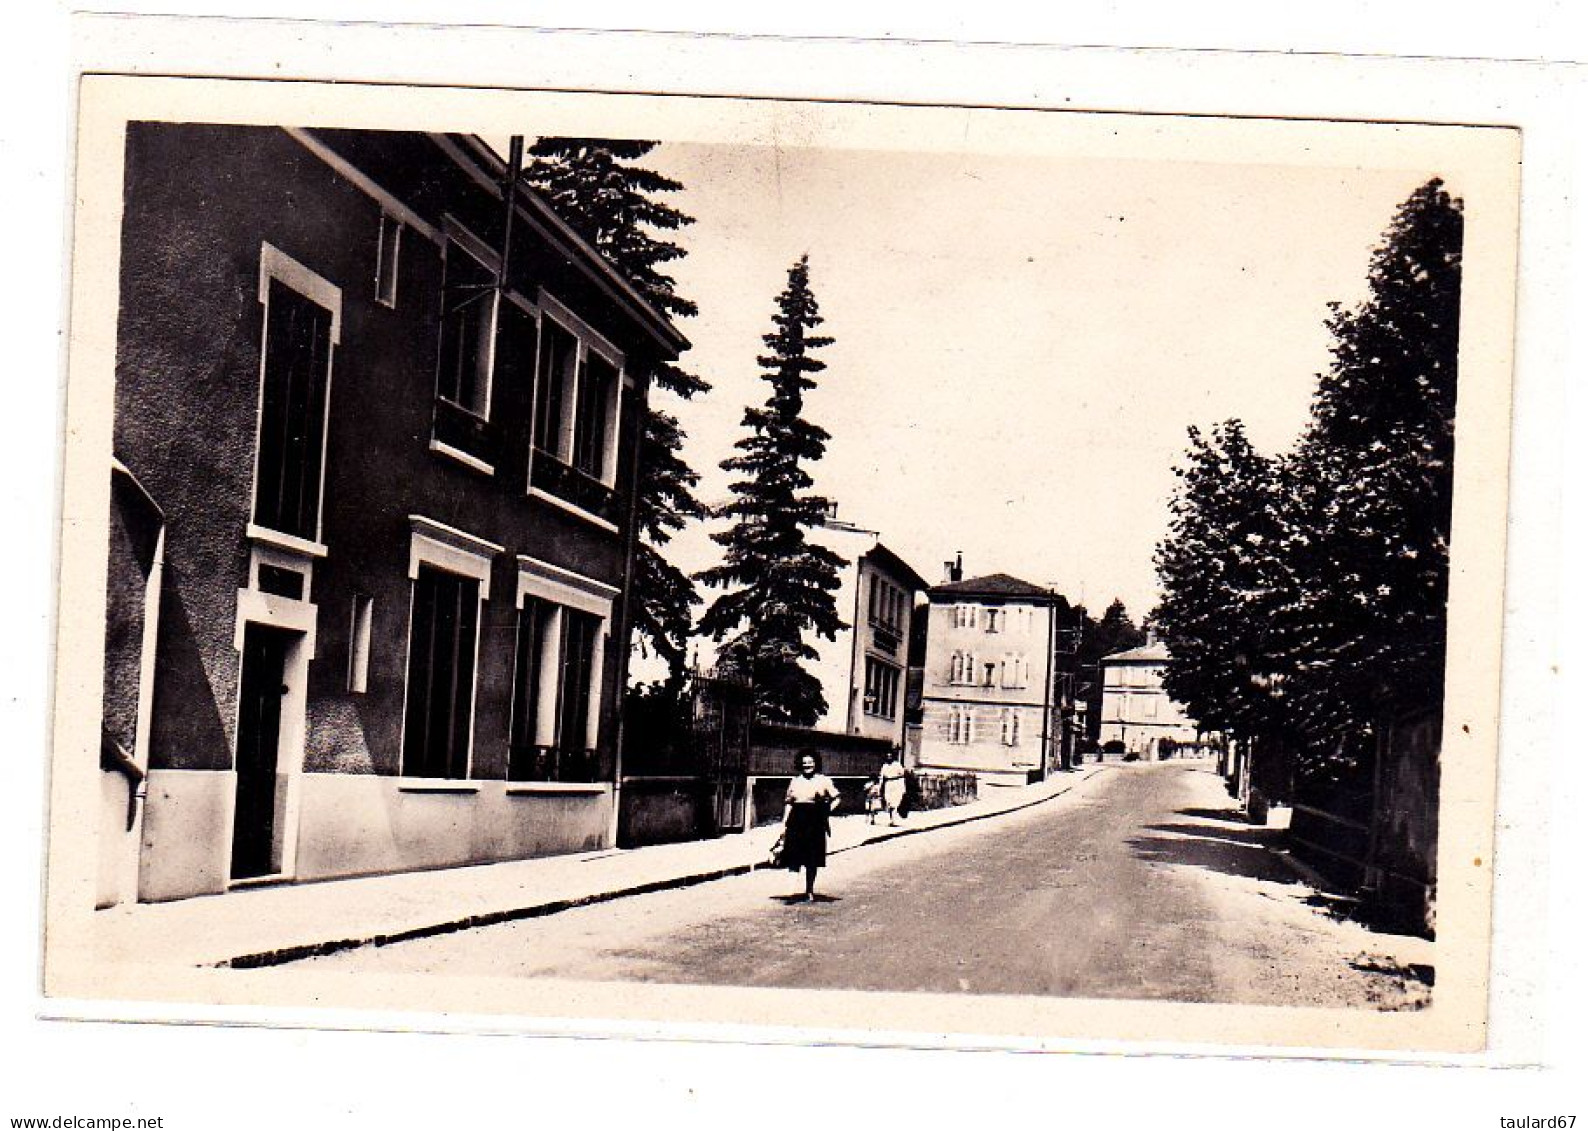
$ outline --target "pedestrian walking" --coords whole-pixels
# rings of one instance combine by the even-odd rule
[[[830,778],[820,772],[819,758],[813,750],[803,750],[799,756],[800,773],[790,781],[785,801],[782,860],[789,872],[804,870],[806,879],[804,901],[814,901],[814,888],[817,870],[826,864],[827,839],[830,832],[829,816],[839,805],[838,790]]]
[[[868,818],[868,824],[875,824],[877,818],[883,811],[882,786],[880,774],[868,780],[865,789],[865,805]]]
[[[894,746],[890,752],[888,761],[882,766],[879,776],[881,787],[883,808],[887,814],[889,826],[895,825],[903,807],[907,789],[907,772],[901,761],[899,746]]]

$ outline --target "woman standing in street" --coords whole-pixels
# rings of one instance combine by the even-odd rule
[[[783,862],[790,872],[806,871],[804,901],[813,901],[816,873],[826,862],[827,837],[830,831],[828,817],[839,805],[838,791],[831,779],[819,772],[819,761],[814,751],[804,749],[799,756],[800,773],[791,780],[785,799],[783,846]]]
[[[901,815],[907,788],[906,770],[901,761],[899,748],[895,745],[890,752],[888,761],[882,766],[879,776],[882,794],[882,805],[887,814],[889,826],[895,825],[897,816]]]

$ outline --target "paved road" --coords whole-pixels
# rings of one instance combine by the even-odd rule
[[[567,912],[555,916],[312,960],[324,968],[710,984],[1404,1008],[1426,1001],[1427,989],[1390,956],[1408,943],[1332,917],[1267,846],[1272,834],[1238,820],[1219,780],[1204,763],[1173,762],[1111,769],[1052,802],[1006,816],[834,855],[818,886],[825,896],[814,904],[788,901],[798,878],[769,872]]]

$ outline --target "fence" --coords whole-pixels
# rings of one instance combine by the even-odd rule
[[[808,751],[816,755],[823,774],[833,779],[840,795],[840,810],[851,812],[863,811],[863,783],[879,772],[893,745],[885,740],[843,733],[757,722],[752,728],[747,772],[754,782],[752,800],[753,822],[761,825],[780,818],[788,782],[798,771],[800,756]]]
[[[626,846],[715,835],[744,827],[746,819],[746,784],[753,699],[747,682],[697,670],[677,697],[658,690],[630,696],[625,705],[623,782],[619,816],[619,844]]]
[[[757,722],[751,728],[748,774],[754,777],[790,777],[797,773],[800,755],[807,750],[815,753],[824,774],[835,779],[849,777],[870,778],[880,770],[892,746],[887,740],[807,728]]]
[[[947,808],[972,803],[978,799],[978,776],[973,773],[944,773],[918,772],[912,775],[909,803],[912,808],[922,810]]]
[[[1296,855],[1342,886],[1359,893],[1364,907],[1380,920],[1432,934],[1434,922],[1441,718],[1438,712],[1420,711],[1383,719],[1375,729],[1374,743],[1364,752],[1360,771],[1354,782],[1324,791],[1298,783],[1288,839]]]

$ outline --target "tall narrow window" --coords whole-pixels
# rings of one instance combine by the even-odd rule
[[[594,479],[605,479],[609,412],[618,383],[618,371],[608,362],[595,353],[589,353],[578,377],[578,403],[576,407],[572,466]]]
[[[537,727],[540,699],[541,659],[545,649],[544,635],[548,622],[546,605],[529,597],[524,602],[518,617],[512,703],[511,708],[509,778],[513,780],[526,780],[532,777],[538,739]]]
[[[367,692],[372,620],[373,599],[367,595],[355,594],[352,603],[349,646],[348,691],[361,694]]]
[[[380,221],[377,249],[377,265],[375,285],[376,301],[383,305],[395,308],[397,299],[398,264],[400,248],[400,240],[403,224],[389,215],[383,214]]]
[[[256,479],[254,519],[260,526],[313,541],[317,539],[320,498],[326,396],[331,344],[331,313],[274,277],[269,281]]]
[[[445,256],[440,358],[436,394],[445,401],[483,418],[489,416],[490,381],[497,298],[495,274],[455,242],[448,243]]]
[[[1012,746],[1020,746],[1020,715],[1019,711],[1013,711],[1011,719],[1009,744]]]
[[[891,719],[896,717],[899,676],[898,669],[867,656],[866,660],[864,710],[868,714]]]
[[[567,608],[563,613],[561,657],[561,677],[559,691],[557,745],[560,751],[582,755],[590,745],[589,725],[595,643],[600,626],[599,618]]]
[[[563,429],[575,380],[578,355],[578,339],[550,318],[543,318],[535,416],[535,446],[539,451],[564,460]]]
[[[402,772],[407,776],[460,779],[467,776],[471,729],[479,601],[479,581],[420,564],[414,580]]]

